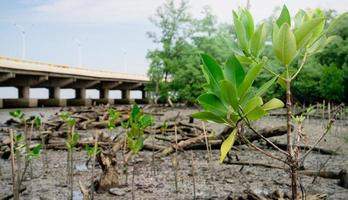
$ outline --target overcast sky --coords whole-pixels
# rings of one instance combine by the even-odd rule
[[[27,59],[70,65],[78,65],[78,53],[77,40],[81,42],[82,65],[84,67],[136,74],[146,74],[148,67],[148,62],[145,58],[147,50],[156,47],[146,36],[146,31],[156,31],[154,26],[149,22],[148,18],[153,15],[157,7],[164,3],[164,0],[0,0],[0,55],[14,57],[21,57],[21,36],[19,30],[14,25],[15,23],[26,28],[26,55]],[[295,13],[299,8],[312,8],[335,9],[340,13],[348,11],[348,0],[251,0],[251,11],[257,21],[268,17],[277,6],[287,5],[291,13]],[[231,10],[246,5],[246,0],[189,0],[190,11],[193,16],[199,17],[203,6],[209,5],[222,23],[231,21]]]

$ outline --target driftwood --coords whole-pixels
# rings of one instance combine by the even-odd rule
[[[267,194],[261,193],[257,193],[252,190],[248,189],[243,192],[244,194],[243,196],[237,197],[232,197],[230,196],[226,199],[229,200],[290,200],[291,198],[289,194],[285,193],[281,193],[281,192],[277,190],[271,193]],[[303,199],[310,200],[323,200],[327,198],[327,195],[325,194],[305,194],[305,198],[304,196]],[[302,199],[302,195],[301,193],[299,199]]]
[[[339,185],[345,188],[348,188],[348,177],[347,170],[345,169],[343,169],[339,171],[323,171],[307,170],[303,170],[299,171],[300,174],[308,176],[320,177],[330,179],[339,179]]]
[[[91,199],[89,191],[85,185],[80,181],[82,180],[79,180],[79,187],[81,192],[83,196],[83,200],[89,200]]]
[[[197,147],[199,147],[206,148],[205,143],[205,138],[204,134],[202,134],[198,136],[187,140],[180,141],[177,145],[173,145],[163,150],[160,154],[160,156],[166,156],[172,153],[177,149],[181,150],[186,149],[193,149],[191,148],[197,149]],[[281,127],[271,128],[266,128],[262,129],[258,132],[265,137],[271,137],[278,136],[286,134],[286,127],[284,126],[279,126]],[[231,133],[230,128],[225,128],[225,129],[220,135],[216,136],[212,134],[208,135],[209,144],[210,142],[211,144],[213,140],[212,149],[215,145],[217,146],[221,145],[223,140],[220,138],[223,137],[228,133]],[[261,139],[259,136],[251,132],[246,132],[245,136],[250,142]],[[235,143],[235,145],[241,145],[246,143],[238,138]]]
[[[99,180],[96,183],[96,191],[101,192],[107,191],[110,189],[119,185],[119,171],[118,173],[116,154],[112,152],[101,152],[101,153],[97,155],[97,160],[101,167],[103,172],[102,173]]]

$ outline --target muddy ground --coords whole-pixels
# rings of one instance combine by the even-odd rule
[[[132,170],[135,169],[135,199],[193,199],[193,180],[194,178],[196,199],[225,199],[229,196],[234,197],[242,194],[244,190],[251,189],[259,193],[265,193],[277,190],[288,193],[290,181],[289,175],[281,169],[274,169],[250,166],[224,165],[219,164],[219,150],[212,150],[212,160],[208,163],[206,150],[195,150],[191,151],[178,152],[177,158],[178,164],[178,193],[175,189],[174,171],[172,162],[174,155],[155,159],[155,166],[152,159],[153,151],[142,151],[128,167],[128,185],[125,185],[125,176],[121,175],[122,186],[111,191],[115,194],[107,193],[95,194],[95,199],[131,199],[131,178]],[[66,184],[66,151],[48,150],[48,169],[43,169],[43,163],[40,158],[35,160],[33,166],[34,175],[32,180],[27,179],[24,184],[27,188],[21,195],[22,199],[68,199],[68,188]],[[339,152],[337,156],[324,155],[313,152],[306,160],[304,164],[305,168],[316,170],[326,163],[322,170],[338,171],[348,167],[348,145],[347,141],[348,133],[347,121],[338,121],[327,136],[325,140],[321,142],[319,146],[328,149]],[[313,177],[301,176],[301,182],[305,190],[310,193],[324,193],[328,195],[328,199],[339,200],[348,199],[348,189],[338,186],[338,179],[331,179],[317,178],[313,184]],[[90,166],[86,167],[87,156],[84,151],[78,150],[75,154],[74,188],[75,194],[74,199],[83,199],[78,187],[78,181],[88,185],[90,177]],[[260,154],[245,146],[237,146],[230,154],[233,159],[237,154],[241,162],[257,162],[281,166],[282,164]],[[0,181],[0,198],[12,193],[10,160],[0,159],[1,170]],[[307,143],[311,144],[323,131],[327,120],[310,119],[305,122],[304,129]],[[180,112],[181,120],[188,121],[188,116],[195,109],[178,108],[176,109],[166,109],[165,116],[156,117],[158,121],[175,116]],[[258,128],[281,125],[285,125],[285,118],[269,116],[253,125]],[[46,118],[58,111],[58,108],[48,109],[43,108],[39,109],[23,109],[28,114],[44,113]],[[8,119],[8,110],[0,110],[0,117],[1,124]],[[222,130],[222,126],[208,124],[207,128],[212,128],[218,132]],[[86,132],[80,132],[85,138],[95,132],[91,130]],[[271,139],[285,142],[285,135]],[[192,153],[194,160],[194,173],[192,173]],[[102,170],[96,166],[97,174]],[[194,122],[201,125],[200,121]],[[276,154],[272,149],[267,149]],[[256,141],[255,144],[262,145]]]

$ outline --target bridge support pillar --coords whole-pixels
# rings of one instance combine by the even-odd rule
[[[59,99],[60,97],[60,88],[58,87],[52,87],[54,88],[49,88],[49,98],[52,99]]]
[[[109,89],[105,88],[104,89],[100,89],[100,99],[108,99],[109,97]]]
[[[86,99],[86,89],[84,88],[79,88],[75,89],[75,99],[68,99],[67,101],[67,105],[70,106],[91,106],[92,104],[92,100],[90,99]]]
[[[121,98],[124,99],[130,99],[130,90],[121,90]]]
[[[143,100],[147,98],[147,94],[145,90],[143,90],[141,91],[142,95],[142,98]]]
[[[49,92],[49,99],[39,99],[38,102],[38,106],[41,107],[62,107],[67,105],[66,99],[60,99],[60,87],[50,87],[52,88],[48,88]]]
[[[22,86],[18,87],[18,99],[3,99],[3,107],[7,108],[11,108],[32,107],[37,107],[38,103],[37,99],[30,99],[30,87],[28,86]]]
[[[79,88],[75,89],[75,99],[86,99],[86,89],[84,88]]]
[[[22,86],[18,87],[18,97],[21,99],[29,99],[30,97],[30,87],[28,86]]]

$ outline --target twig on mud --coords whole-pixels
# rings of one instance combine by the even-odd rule
[[[267,168],[282,169],[284,170],[285,168],[280,166],[265,164],[265,163],[249,162],[233,161],[228,160],[223,162],[225,164],[237,165],[248,166],[258,166]]]

